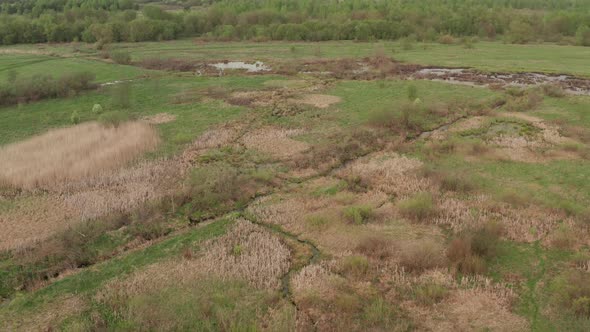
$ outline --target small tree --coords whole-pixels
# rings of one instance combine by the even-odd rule
[[[120,108],[126,109],[131,107],[131,84],[128,82],[124,82],[117,84],[113,87],[112,94],[112,101],[114,106]]]
[[[580,46],[590,46],[590,28],[586,25],[582,25],[577,29],[576,36],[576,43]]]
[[[14,70],[10,70],[8,73],[8,75],[7,79],[8,83],[13,84],[15,83],[18,77],[18,73]]]
[[[408,99],[411,101],[415,101],[418,97],[418,93],[417,89],[415,85],[409,85],[407,89],[407,91]]]
[[[75,125],[80,123],[80,117],[77,111],[75,110],[74,110],[70,117],[71,123]]]
[[[99,115],[103,113],[103,109],[101,105],[99,104],[94,104],[93,109],[92,107],[92,111],[95,115]]]

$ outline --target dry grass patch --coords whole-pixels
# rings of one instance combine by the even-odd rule
[[[254,149],[271,155],[277,158],[283,159],[290,158],[303,152],[308,149],[308,144],[303,142],[292,139],[291,137],[299,135],[303,133],[303,130],[293,129],[267,128],[262,128],[246,134],[241,140],[247,148]]]
[[[389,154],[378,153],[356,160],[348,165],[337,173],[338,176],[350,182],[364,183],[370,188],[401,198],[407,197],[415,193],[428,190],[432,185],[429,180],[417,174],[423,165],[421,161],[396,154]]]
[[[291,101],[294,103],[301,103],[319,108],[327,108],[334,104],[339,103],[342,99],[339,97],[330,95],[314,94],[308,94],[297,100]]]
[[[430,221],[435,224],[447,226],[457,232],[480,227],[491,221],[495,221],[502,225],[504,230],[504,236],[509,239],[522,242],[532,242],[544,239],[563,223],[571,227],[575,225],[575,221],[561,213],[545,209],[538,206],[530,205],[515,207],[507,203],[494,202],[493,198],[485,195],[473,195],[467,199],[460,199],[451,194],[445,194],[439,199],[437,216]]]
[[[142,120],[150,124],[154,125],[168,123],[176,120],[176,116],[172,114],[166,113],[160,113],[142,118]]]
[[[70,207],[57,197],[49,196],[22,198],[15,201],[14,206],[10,210],[0,214],[0,250],[10,250],[28,247],[30,245],[48,238],[55,233],[68,227],[76,222],[79,215],[76,208]]]
[[[416,322],[419,322],[419,329],[423,329],[431,331],[471,331],[475,330],[504,331],[525,331],[529,329],[528,323],[526,319],[516,315],[510,311],[510,307],[506,306],[503,299],[495,294],[481,289],[459,289],[450,292],[442,302],[433,309],[432,307],[408,307],[409,311]]]
[[[79,314],[88,308],[88,304],[84,300],[77,296],[72,295],[65,297],[58,298],[43,305],[36,313],[27,313],[27,315],[21,315],[18,317],[6,317],[0,316],[0,330],[7,331],[51,331],[59,327],[64,319]]]
[[[158,134],[153,128],[146,124],[138,122],[125,123],[117,127],[106,127],[94,122],[91,122],[72,127],[54,130],[19,143],[9,145],[0,149],[0,183],[4,183],[10,186],[25,189],[32,189],[39,188],[51,190],[54,186],[66,182],[79,180],[106,171],[121,167],[145,152],[155,149],[159,142]]]

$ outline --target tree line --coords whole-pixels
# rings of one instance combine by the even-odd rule
[[[500,39],[513,43],[524,43],[541,41],[590,46],[590,0],[334,0],[317,1],[311,0],[200,0],[178,1],[179,10],[167,11],[157,5],[129,0],[0,0],[0,44],[82,41],[90,43],[133,42],[177,39],[183,37],[203,37],[216,40],[282,40],[301,41],[399,39],[408,38],[420,41],[434,41],[444,34],[459,37],[477,37],[491,40]]]

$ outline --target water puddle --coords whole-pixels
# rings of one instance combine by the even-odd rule
[[[221,71],[230,70],[245,70],[251,73],[262,72],[271,70],[272,69],[259,60],[253,63],[248,63],[240,61],[233,61],[231,62],[224,62],[212,64],[210,65]]]
[[[442,81],[455,84],[486,87],[491,85],[512,86],[526,87],[530,86],[548,84],[557,84],[570,94],[581,95],[590,95],[590,80],[578,78],[564,74],[556,75],[537,73],[486,73],[464,68],[421,68],[409,76],[413,79],[424,79],[436,81]]]

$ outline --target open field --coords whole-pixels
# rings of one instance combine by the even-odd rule
[[[12,69],[25,76],[88,70],[97,74],[97,83],[133,78],[71,95],[0,107],[0,330],[122,330],[407,331],[411,330],[454,331],[585,331],[590,325],[590,96],[568,94],[560,84],[536,86],[444,81],[413,77],[413,65],[472,67],[486,71],[567,73],[590,77],[588,48],[545,44],[524,46],[481,41],[469,49],[454,45],[416,43],[408,50],[399,42],[335,42],[303,43],[203,42],[177,41],[109,44],[110,50],[127,50],[136,65],[122,66],[98,58],[100,52],[88,44],[22,45],[0,48],[0,80],[7,80]],[[143,70],[140,61],[150,57],[186,59],[200,70]],[[205,65],[220,60],[263,61],[272,71],[217,70]]]
[[[402,62],[433,66],[473,68],[486,71],[499,72],[541,72],[561,74],[571,74],[590,77],[590,70],[587,65],[587,60],[590,55],[590,49],[582,47],[547,44],[520,45],[483,41],[475,43],[472,48],[467,49],[461,44],[450,45],[435,43],[413,43],[408,50],[400,41],[358,42],[346,41],[314,43],[306,42],[267,42],[263,43],[245,42],[205,42],[186,39],[162,42],[124,43],[112,45],[112,51],[124,50],[130,52],[133,60],[138,61],[148,58],[177,58],[203,61],[228,60],[232,61],[259,60],[272,63],[293,60],[315,60],[323,58],[362,58],[374,55],[377,51]],[[77,60],[59,60],[51,63],[59,64],[74,61],[76,66],[83,68],[85,63],[84,58],[97,58],[100,53],[84,44],[75,44],[71,46],[66,45],[42,46],[27,45],[7,47],[0,47],[0,53],[3,49],[12,52],[38,52],[42,54],[52,53],[60,56],[81,58]],[[129,75],[134,74],[126,66],[119,66],[124,72],[129,70]],[[48,58],[35,56],[36,62]],[[100,78],[107,75],[97,70]],[[6,75],[5,69],[0,75]]]
[[[72,57],[64,58],[40,54],[0,54],[0,81],[5,82],[9,77],[11,72],[16,72],[19,76],[28,77],[35,75],[50,75],[57,77],[70,73],[83,72],[87,71],[96,75],[96,82],[103,83],[119,80],[131,79],[139,77],[148,71],[134,67],[122,65],[110,64],[90,59],[78,58]]]

